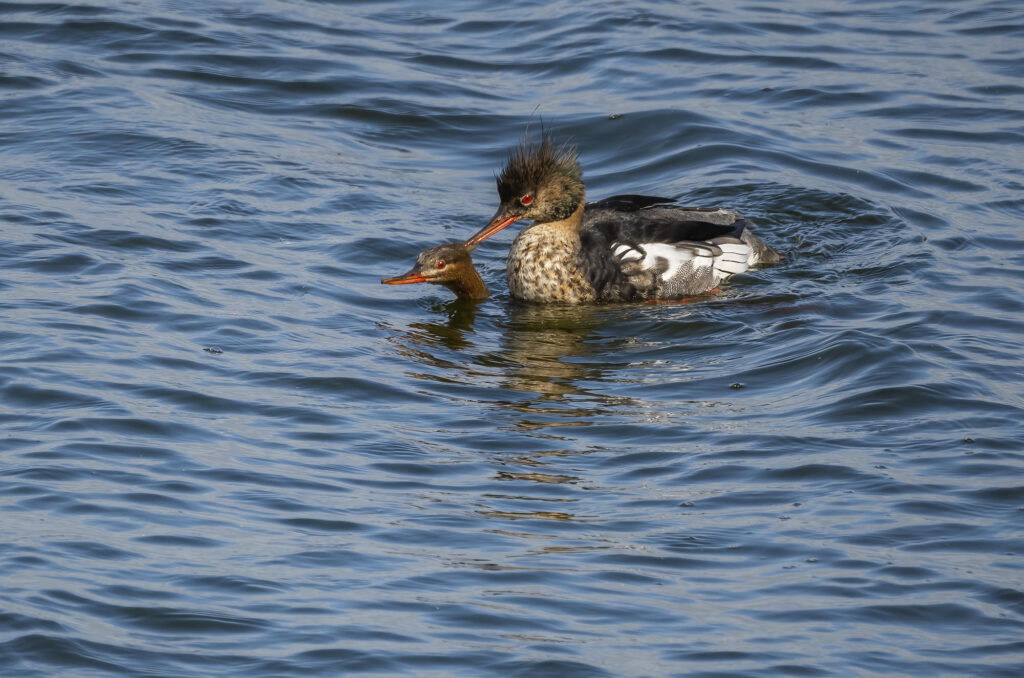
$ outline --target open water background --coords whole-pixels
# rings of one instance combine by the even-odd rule
[[[1021,676],[1024,671],[1024,6],[1018,1],[725,1],[195,2],[143,0],[108,3],[0,2],[0,675],[34,676]],[[514,228],[484,244],[475,257],[495,295],[481,304],[457,303],[440,287],[381,287],[379,278],[405,271],[420,248],[475,233],[497,206],[492,176],[532,118],[579,146],[590,198],[633,191],[740,209],[788,261],[735,278],[719,293],[686,305],[544,308],[515,305],[505,294],[504,259]]]

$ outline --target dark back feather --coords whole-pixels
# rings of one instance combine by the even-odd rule
[[[612,196],[592,203],[587,203],[586,209],[596,211],[607,209],[623,212],[634,211],[660,204],[675,204],[674,199],[632,194],[630,194]]]
[[[727,235],[739,237],[746,224],[741,218],[729,224],[720,224],[693,218],[695,214],[708,210],[688,208],[666,203],[664,199],[647,196],[626,195],[612,197],[587,205],[584,212],[582,230],[595,230],[602,233],[607,242],[642,243],[670,243],[684,241],[699,241]]]

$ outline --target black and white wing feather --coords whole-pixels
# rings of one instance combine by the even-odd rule
[[[745,221],[735,211],[710,208],[689,208],[673,205],[666,199],[645,196],[628,195],[614,197],[587,205],[581,237],[589,275],[601,298],[608,300],[655,299],[673,299],[707,292],[732,275],[743,272],[756,262],[756,256]]]
[[[703,293],[715,288],[722,281],[732,275],[746,271],[749,267],[751,248],[737,238],[723,236],[710,241],[694,241],[631,243],[612,242],[612,253],[620,263],[620,270],[623,275],[635,282],[634,287],[647,290],[647,296],[654,298],[671,299]]]

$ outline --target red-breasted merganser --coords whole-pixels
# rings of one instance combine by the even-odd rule
[[[782,257],[748,230],[748,224],[737,212],[725,209],[682,207],[670,199],[626,194],[587,204],[576,149],[565,146],[556,149],[551,139],[545,136],[539,144],[524,142],[513,153],[496,181],[501,204],[489,223],[465,243],[472,247],[518,220],[533,220],[533,224],[517,235],[508,254],[507,275],[510,296],[526,301],[575,303],[672,299],[700,294],[714,289],[721,281],[756,264],[778,262]]]
[[[381,280],[381,284],[407,284],[427,282],[443,285],[462,299],[482,299],[488,296],[489,291],[472,262],[470,253],[473,247],[462,243],[446,243],[425,250],[418,255],[416,265],[406,274]]]

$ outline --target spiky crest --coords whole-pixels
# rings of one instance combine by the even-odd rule
[[[575,146],[564,144],[556,148],[551,137],[542,131],[540,143],[526,137],[511,154],[505,167],[497,178],[497,186],[500,198],[503,202],[519,198],[525,192],[534,191],[560,177],[570,181],[582,184],[582,173],[578,163],[578,155]]]

